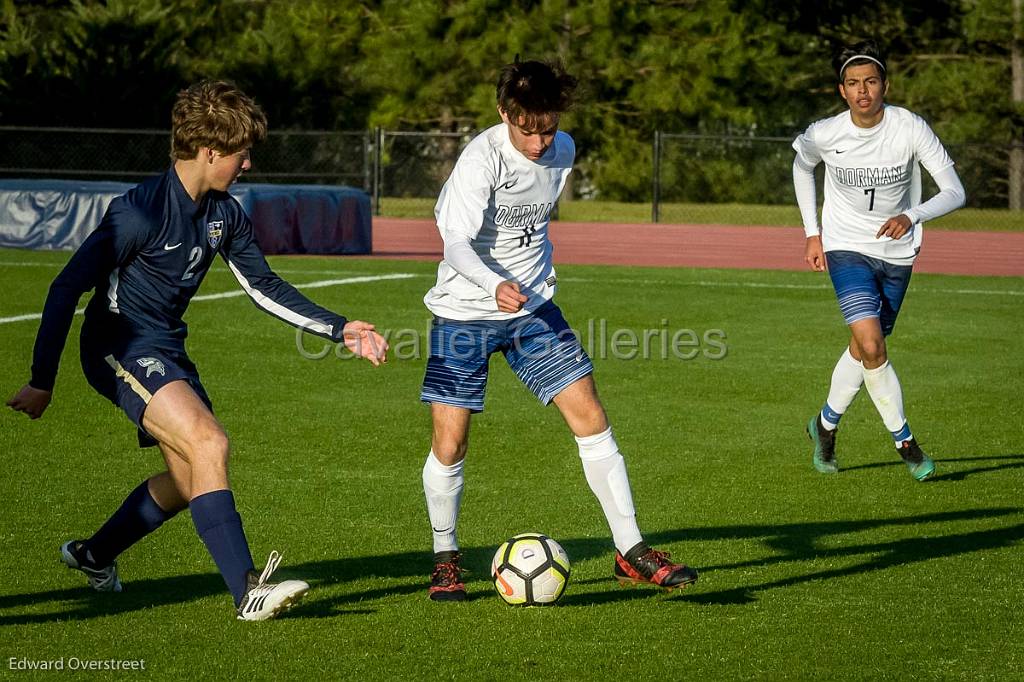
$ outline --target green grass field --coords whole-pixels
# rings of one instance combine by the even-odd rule
[[[841,474],[827,478],[812,471],[804,424],[824,400],[831,369],[845,342],[844,327],[825,277],[811,273],[564,266],[558,300],[576,327],[604,318],[609,329],[724,331],[728,350],[723,359],[615,359],[595,348],[596,378],[627,460],[641,527],[651,542],[701,570],[700,583],[680,594],[619,587],[611,578],[613,552],[603,518],[585,482],[573,441],[554,408],[543,408],[495,357],[485,413],[474,419],[460,536],[471,573],[468,604],[438,605],[426,599],[430,537],[419,478],[431,430],[427,410],[417,400],[424,359],[394,360],[381,369],[346,359],[303,360],[291,329],[262,314],[244,297],[192,303],[190,349],[233,443],[232,480],[258,566],[274,548],[285,554],[279,576],[308,579],[314,587],[303,604],[277,622],[236,623],[227,591],[185,513],[121,556],[123,595],[95,594],[57,559],[61,541],[91,534],[134,486],[161,467],[157,452],[137,450],[131,423],[85,384],[77,359],[77,317],[51,408],[38,423],[6,410],[0,423],[4,575],[0,585],[0,665],[12,679],[11,660],[140,659],[156,679],[695,679],[998,679],[1019,678],[1024,662],[1021,561],[1024,532],[1024,430],[1019,408],[1024,370],[1024,279],[916,275],[889,351],[903,381],[911,426],[939,466],[937,479],[921,485],[910,479],[866,394],[860,396],[845,419],[839,441]],[[322,287],[308,292],[316,301],[391,330],[426,330],[429,316],[420,301],[436,267],[431,263],[277,257],[271,263],[295,284],[356,276],[411,275],[404,279]],[[534,609],[507,608],[495,595],[487,576],[491,554],[504,538],[524,531],[543,531],[563,543],[573,562],[572,580],[560,606]],[[0,318],[40,312],[49,282],[68,254],[3,250]],[[0,322],[0,370],[8,397],[27,379],[36,321]],[[237,289],[227,269],[217,266],[203,286],[203,295]]]
[[[802,222],[796,205],[710,204],[663,203],[660,208],[660,223],[709,224],[775,226],[800,226]],[[650,203],[631,203],[590,200],[561,201],[558,216],[560,220],[582,222],[650,223],[652,218]],[[977,209],[965,208],[926,224],[927,229],[975,230],[992,231],[1024,231],[1024,212],[998,209]],[[384,197],[381,201],[381,214],[390,217],[415,218],[433,218],[434,198],[404,198]]]

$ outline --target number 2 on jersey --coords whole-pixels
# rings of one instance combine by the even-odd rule
[[[864,190],[864,195],[870,195],[869,206],[869,211],[873,211],[874,204],[875,198],[875,188],[868,188]]]
[[[191,279],[195,274],[193,271],[196,266],[198,266],[202,259],[203,253],[203,247],[197,246],[191,249],[189,256],[189,263],[180,281],[186,281]]]

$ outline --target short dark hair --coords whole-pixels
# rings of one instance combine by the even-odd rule
[[[562,113],[571,107],[577,80],[566,72],[558,62],[527,61],[521,62],[517,56],[514,62],[503,67],[497,82],[496,93],[498,106],[507,116],[509,120],[530,129],[536,129],[545,124],[545,119],[554,114]]]
[[[172,133],[171,154],[174,159],[193,159],[203,146],[223,154],[233,154],[264,140],[267,132],[267,119],[261,108],[232,82],[214,80],[203,80],[179,92],[172,110]]]
[[[835,54],[832,64],[839,83],[843,82],[846,69],[850,67],[868,64],[874,64],[878,69],[880,76],[883,81],[887,80],[887,67],[885,58],[877,44],[874,40],[864,40],[851,45],[844,46]],[[862,56],[855,59],[858,55]]]

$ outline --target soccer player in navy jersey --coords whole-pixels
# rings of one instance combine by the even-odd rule
[[[843,317],[850,330],[850,341],[834,367],[828,396],[823,408],[808,421],[807,432],[814,444],[813,467],[826,475],[839,472],[834,443],[840,420],[864,384],[912,477],[922,482],[934,476],[935,464],[916,441],[904,413],[902,386],[888,358],[886,339],[892,332],[909,283],[922,238],[922,224],[961,207],[967,199],[951,158],[925,120],[908,110],[884,103],[889,87],[886,62],[873,40],[844,47],[833,60],[839,92],[849,108],[838,115],[814,122],[794,142],[793,182],[805,229],[805,260],[814,271],[829,271]],[[824,208],[818,227],[814,170],[820,162],[825,164]],[[941,191],[922,203],[918,164],[928,171]]]
[[[63,563],[84,573],[96,591],[121,592],[116,557],[187,506],[196,528],[233,596],[239,620],[262,620],[273,617],[302,598],[310,586],[302,581],[267,582],[280,559],[273,551],[262,574],[257,575],[228,480],[229,441],[224,430],[211,411],[211,402],[184,347],[188,328],[181,318],[218,253],[253,301],[266,312],[308,332],[341,343],[376,366],[386,361],[387,344],[370,323],[348,319],[314,304],[270,270],[254,238],[252,222],[226,190],[249,165],[249,148],[266,137],[267,121],[259,106],[231,83],[205,80],[179,93],[172,111],[172,168],[113,200],[97,229],[91,233],[50,287],[35,344],[30,381],[6,404],[15,410],[39,419],[51,401],[60,358],[80,296],[92,289],[80,338],[82,368],[91,387],[120,407],[137,426],[140,446],[159,446],[167,469],[140,484],[96,533],[87,539],[68,541],[60,548]]]

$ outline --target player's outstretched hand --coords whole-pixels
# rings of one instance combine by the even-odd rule
[[[5,404],[14,410],[25,413],[32,419],[37,419],[42,416],[52,399],[52,391],[37,389],[27,384]]]
[[[887,235],[893,239],[898,239],[906,234],[910,229],[912,224],[909,218],[904,214],[900,214],[887,220],[881,227],[876,235],[876,239]]]
[[[348,322],[343,329],[343,337],[345,346],[355,355],[369,360],[375,367],[387,362],[388,342],[376,332],[373,324],[357,320]]]
[[[826,260],[824,254],[820,236],[816,235],[811,237],[807,238],[805,248],[805,261],[813,271],[823,272],[826,268]]]
[[[496,289],[495,296],[499,311],[510,313],[514,313],[520,311],[529,298],[521,293],[518,283],[509,280],[501,283]]]

